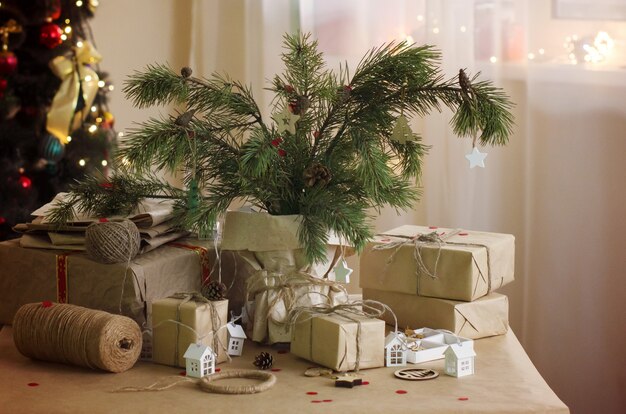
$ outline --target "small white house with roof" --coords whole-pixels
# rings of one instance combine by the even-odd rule
[[[407,363],[407,348],[405,343],[403,334],[399,332],[390,332],[385,339],[385,361],[387,367],[396,366],[405,366]]]
[[[189,346],[184,355],[186,362],[186,375],[190,377],[199,378],[215,373],[215,366],[216,356],[211,347],[203,344],[192,343]]]
[[[243,349],[244,341],[247,337],[241,325],[230,322],[227,324],[228,336],[228,354],[232,356],[241,356]]]
[[[474,374],[474,362],[476,354],[471,346],[470,347],[467,343],[451,344],[444,352],[445,360],[445,374],[456,377],[460,377]]]

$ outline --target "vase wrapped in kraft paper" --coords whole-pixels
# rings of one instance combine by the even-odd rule
[[[152,340],[153,344],[152,355],[153,362],[172,366],[185,367],[185,360],[183,356],[190,344],[198,343],[210,346],[217,355],[217,363],[223,362],[228,359],[227,348],[227,330],[224,326],[228,323],[228,300],[210,302],[202,298],[200,294],[188,293],[190,294],[178,294],[168,298],[154,301],[152,305]]]
[[[321,316],[311,316],[305,312],[301,313],[293,326],[291,346],[290,352],[295,355],[339,372],[360,369],[380,367],[384,366],[384,353],[385,321],[369,317],[346,312],[339,311],[332,314]]]
[[[379,234],[365,249],[360,260],[360,284],[361,288],[464,301],[473,301],[514,280],[515,239],[513,235],[440,228],[434,229],[420,226],[406,225]],[[427,237],[436,231],[436,237]]]
[[[228,296],[231,301],[246,307],[250,324],[246,327],[253,341],[265,343],[290,342],[291,338],[290,327],[286,320],[289,310],[296,306],[313,306],[318,304],[348,300],[344,289],[334,282],[334,266],[341,257],[353,254],[353,250],[341,244],[337,238],[330,236],[327,248],[327,260],[312,264],[307,261],[298,237],[300,219],[299,215],[274,216],[266,213],[246,211],[231,211],[226,214],[221,244],[222,251],[226,250],[235,251],[252,270],[246,273],[239,270],[235,276],[229,272],[223,272],[223,282],[230,287]]]
[[[389,306],[396,315],[398,326],[412,328],[428,327],[448,330],[459,336],[474,339],[504,334],[508,331],[508,297],[497,293],[492,293],[472,302],[464,302],[418,296],[401,293],[383,291],[365,288],[363,292],[363,299],[379,301]],[[388,324],[394,324],[393,316],[386,314],[382,316]]]

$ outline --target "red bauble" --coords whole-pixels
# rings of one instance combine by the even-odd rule
[[[6,90],[8,85],[8,81],[5,79],[4,78],[0,78],[0,93],[2,93]]]
[[[60,38],[63,33],[60,27],[53,23],[47,23],[41,26],[39,39],[40,43],[47,47],[47,48],[52,49],[59,45],[64,41]]]
[[[22,188],[27,189],[31,187],[32,183],[31,179],[23,175],[21,175],[18,181]]]
[[[57,1],[53,1],[53,3],[51,6],[49,17],[53,20],[56,20],[60,18],[61,14],[61,7],[60,0],[55,0]]]
[[[9,75],[13,73],[17,70],[18,60],[16,56],[11,52],[0,52],[0,75]]]

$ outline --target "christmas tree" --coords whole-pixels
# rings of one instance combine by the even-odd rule
[[[88,23],[98,5],[98,0],[1,0],[0,5],[0,40],[2,48],[0,52],[0,240],[16,236],[10,229],[17,223],[27,221],[31,212],[54,197],[58,192],[66,190],[70,183],[108,165],[114,141],[113,117],[107,108],[107,93],[112,87],[98,67],[99,58]]]
[[[446,105],[453,111],[452,128],[460,136],[469,136],[482,145],[501,145],[507,142],[512,126],[511,103],[501,90],[460,70],[457,76],[446,80],[438,68],[439,53],[430,46],[416,47],[405,42],[388,44],[368,52],[351,76],[346,66],[336,73],[326,68],[316,43],[306,35],[287,35],[285,39],[284,72],[273,79],[270,89],[275,93],[272,119],[265,119],[248,86],[224,76],[214,75],[207,79],[194,77],[190,68],[183,68],[179,74],[164,65],[154,65],[131,76],[125,88],[127,95],[139,107],[176,103],[182,106],[179,113],[159,119],[151,119],[131,132],[119,155],[126,169],[115,172],[109,180],[92,177],[75,186],[70,197],[57,205],[51,218],[59,223],[71,220],[75,211],[101,216],[129,213],[144,196],[175,198],[175,219],[180,227],[197,231],[201,235],[209,235],[217,221],[234,199],[242,199],[273,215],[300,215],[299,238],[310,262],[323,258],[329,231],[333,231],[360,250],[372,235],[368,210],[388,205],[402,209],[411,207],[419,195],[416,185],[426,149],[419,136],[411,131],[406,116],[423,116]],[[151,174],[153,168],[180,174],[184,178],[185,188],[177,188]]]

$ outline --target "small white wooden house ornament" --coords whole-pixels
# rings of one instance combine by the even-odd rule
[[[211,347],[201,344],[191,343],[184,355],[186,362],[186,374],[188,377],[201,378],[207,375],[215,374],[215,366],[216,356]]]
[[[473,349],[474,348],[467,345],[463,346],[463,343],[450,345],[444,352],[445,358],[445,374],[456,377],[461,377],[474,374],[474,362],[476,354]]]
[[[241,325],[236,324],[232,322],[227,323],[228,339],[228,347],[227,351],[229,355],[234,356],[241,356],[243,349],[244,341],[247,337]]]
[[[385,339],[385,361],[387,367],[398,366],[405,366],[407,363],[407,348],[402,334],[398,332],[390,332]]]

